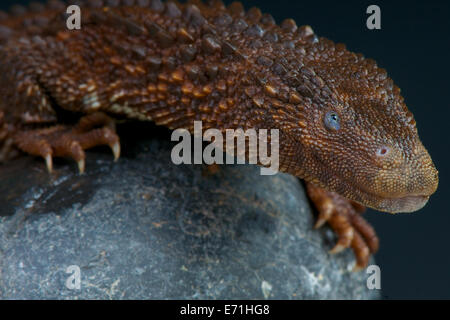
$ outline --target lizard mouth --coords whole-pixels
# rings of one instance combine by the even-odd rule
[[[411,195],[407,196],[393,198],[389,198],[381,199],[380,206],[379,210],[386,211],[392,213],[404,213],[416,211],[424,207],[429,200],[429,196],[421,195]]]
[[[333,177],[338,181],[336,192],[344,196],[361,204],[379,211],[391,213],[404,213],[413,212],[419,210],[425,206],[429,199],[436,189],[437,185],[431,190],[422,190],[418,192],[390,194],[387,193],[383,194],[376,193],[369,189],[367,185],[359,183],[355,186],[352,182],[344,178],[337,176]]]
[[[422,181],[417,188],[417,182],[411,183],[412,180],[408,179],[404,182],[399,182],[403,180],[397,180],[398,184],[398,191],[394,192],[389,191],[389,187],[392,183],[390,180],[380,185],[375,182],[374,190],[370,190],[367,185],[363,185],[359,184],[358,188],[360,189],[361,195],[361,199],[368,203],[366,205],[375,209],[391,213],[406,213],[419,210],[425,206],[432,194],[436,191],[438,182],[437,178],[437,171],[433,171],[427,171],[421,175],[418,181]],[[430,178],[428,179],[421,177],[436,177],[435,179]],[[373,192],[378,189],[381,192]]]
[[[419,210],[425,206],[429,199],[430,195],[420,194],[394,195],[380,195],[369,191],[364,187],[360,187],[354,188],[353,191],[340,193],[347,197],[366,206],[379,211],[391,213],[407,213]]]
[[[384,212],[395,213],[406,213],[416,211],[424,207],[427,202],[428,202],[430,195],[419,194],[397,195],[389,196],[391,195],[380,195],[369,191],[364,187],[358,187],[349,192],[348,191],[348,184],[344,182],[346,192],[341,193],[336,191],[346,197],[373,209]]]
[[[381,195],[368,190],[367,191],[367,186],[358,186],[355,191],[356,197],[354,200],[374,209],[385,212],[394,213],[407,213],[419,210],[425,206],[431,195],[435,190],[427,192],[424,191],[415,193],[385,194]],[[348,184],[345,180],[344,184]]]

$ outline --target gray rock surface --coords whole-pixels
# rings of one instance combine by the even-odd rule
[[[205,175],[204,167],[197,165],[173,165],[170,160],[171,144],[166,137],[156,137],[129,144],[127,153],[115,164],[112,157],[104,148],[88,152],[87,173],[80,177],[73,162],[60,160],[52,177],[46,171],[43,161],[29,157],[23,157],[7,165],[0,166],[0,298],[5,299],[297,299],[377,299],[380,293],[366,289],[367,273],[352,273],[353,257],[350,250],[334,256],[327,253],[336,240],[329,229],[312,230],[314,218],[300,181],[291,175],[259,176],[259,167],[245,165],[223,166],[216,175]],[[80,289],[71,289],[66,286],[67,279],[74,275],[65,271],[74,264],[80,271]]]

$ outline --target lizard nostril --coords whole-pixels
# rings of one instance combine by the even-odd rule
[[[390,152],[390,148],[386,146],[383,146],[379,148],[376,152],[377,156],[382,157],[386,156]]]

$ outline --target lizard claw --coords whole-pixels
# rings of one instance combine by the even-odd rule
[[[85,170],[85,161],[86,160],[82,159],[78,161],[77,162],[77,163],[80,175],[81,174],[83,174]]]
[[[367,266],[371,254],[375,253],[378,249],[378,239],[374,230],[363,218],[360,214],[364,211],[364,207],[337,194],[317,187],[309,182],[307,185],[307,193],[319,212],[319,216],[315,226],[316,228],[321,226],[327,221],[338,237],[338,242],[328,253],[335,254],[340,252],[347,248],[352,248],[356,259],[356,263],[353,271],[359,271],[363,269]]]
[[[322,209],[319,213],[319,216],[314,226],[315,230],[319,228],[329,220],[333,213],[333,205],[331,200],[330,199],[326,199],[322,205],[323,211]]]
[[[112,151],[114,156],[114,160],[115,162],[119,159],[121,151],[120,143],[118,141],[110,145],[110,147]]]
[[[328,251],[331,254],[336,254],[342,251],[348,247],[339,243],[337,243],[332,249]]]
[[[44,158],[45,160],[47,169],[49,173],[52,173],[53,167],[52,155],[51,154],[47,154],[47,156],[46,154]]]

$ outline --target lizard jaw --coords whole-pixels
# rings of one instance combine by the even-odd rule
[[[390,197],[382,196],[372,193],[367,192],[362,188],[349,192],[345,192],[341,193],[338,191],[336,192],[340,194],[363,205],[379,211],[391,213],[406,213],[413,212],[419,210],[425,206],[429,199],[430,195],[407,195],[395,197]]]
[[[413,196],[408,196],[397,198],[388,198],[381,201],[379,210],[384,211],[395,214],[396,213],[406,213],[413,212],[419,210],[425,206],[429,199],[429,196],[419,195],[411,195]]]
[[[391,213],[407,213],[419,210],[425,206],[432,194],[436,191],[438,183],[438,179],[427,189],[418,191],[415,193],[400,193],[396,194],[390,193],[377,193],[368,189],[366,185],[359,185],[355,186],[352,182],[340,176],[335,174],[331,178],[335,187],[333,191],[349,199],[368,207],[379,211]],[[328,189],[324,183],[320,183],[324,189]]]
[[[379,211],[395,214],[396,213],[407,213],[419,210],[425,206],[433,192],[425,193],[394,195],[382,195],[370,192],[369,192],[362,187],[356,191],[356,198],[351,196],[352,193],[349,194],[349,198],[366,206]]]

